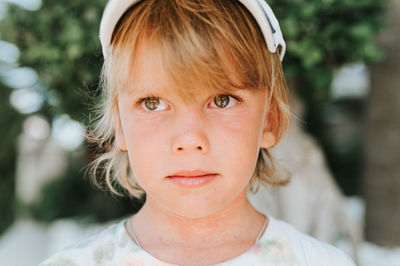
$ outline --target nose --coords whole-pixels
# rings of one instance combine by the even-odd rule
[[[192,114],[186,113],[176,120],[173,128],[174,132],[171,145],[172,152],[176,154],[186,154],[190,152],[194,152],[198,153],[203,154],[207,153],[209,149],[209,141],[205,131],[205,126],[204,122],[199,115]]]

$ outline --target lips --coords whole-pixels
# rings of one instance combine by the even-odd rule
[[[219,174],[213,173],[212,173],[200,170],[194,170],[192,171],[184,170],[175,173],[171,175],[167,176],[167,179],[180,186],[188,188],[193,188],[201,186],[206,184],[215,179],[215,177]]]
[[[196,178],[203,177],[209,175],[217,175],[214,173],[212,173],[200,170],[194,170],[192,171],[185,170],[177,172],[172,175],[169,176],[167,176],[172,178],[176,177]]]

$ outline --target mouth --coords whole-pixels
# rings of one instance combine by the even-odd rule
[[[191,171],[183,170],[185,171],[180,171],[171,175],[167,176],[167,180],[169,180],[175,184],[186,188],[194,188],[202,186],[207,184],[215,179],[218,175],[219,174],[207,172],[201,170],[197,170]]]

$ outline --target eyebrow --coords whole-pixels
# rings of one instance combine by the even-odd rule
[[[160,88],[142,87],[129,87],[131,88],[126,88],[125,91],[130,95],[136,95],[147,94],[151,94],[157,92],[165,91],[168,89],[164,88]]]

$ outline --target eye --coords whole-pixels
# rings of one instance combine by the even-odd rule
[[[239,97],[227,94],[222,94],[214,97],[213,101],[211,103],[211,107],[214,107],[222,109],[225,108],[229,108],[236,104],[237,102],[241,102],[241,100]]]
[[[147,98],[143,98],[139,101],[139,105],[144,109],[147,111],[163,111],[167,109],[168,109],[168,104],[163,100],[158,97],[145,97]]]

